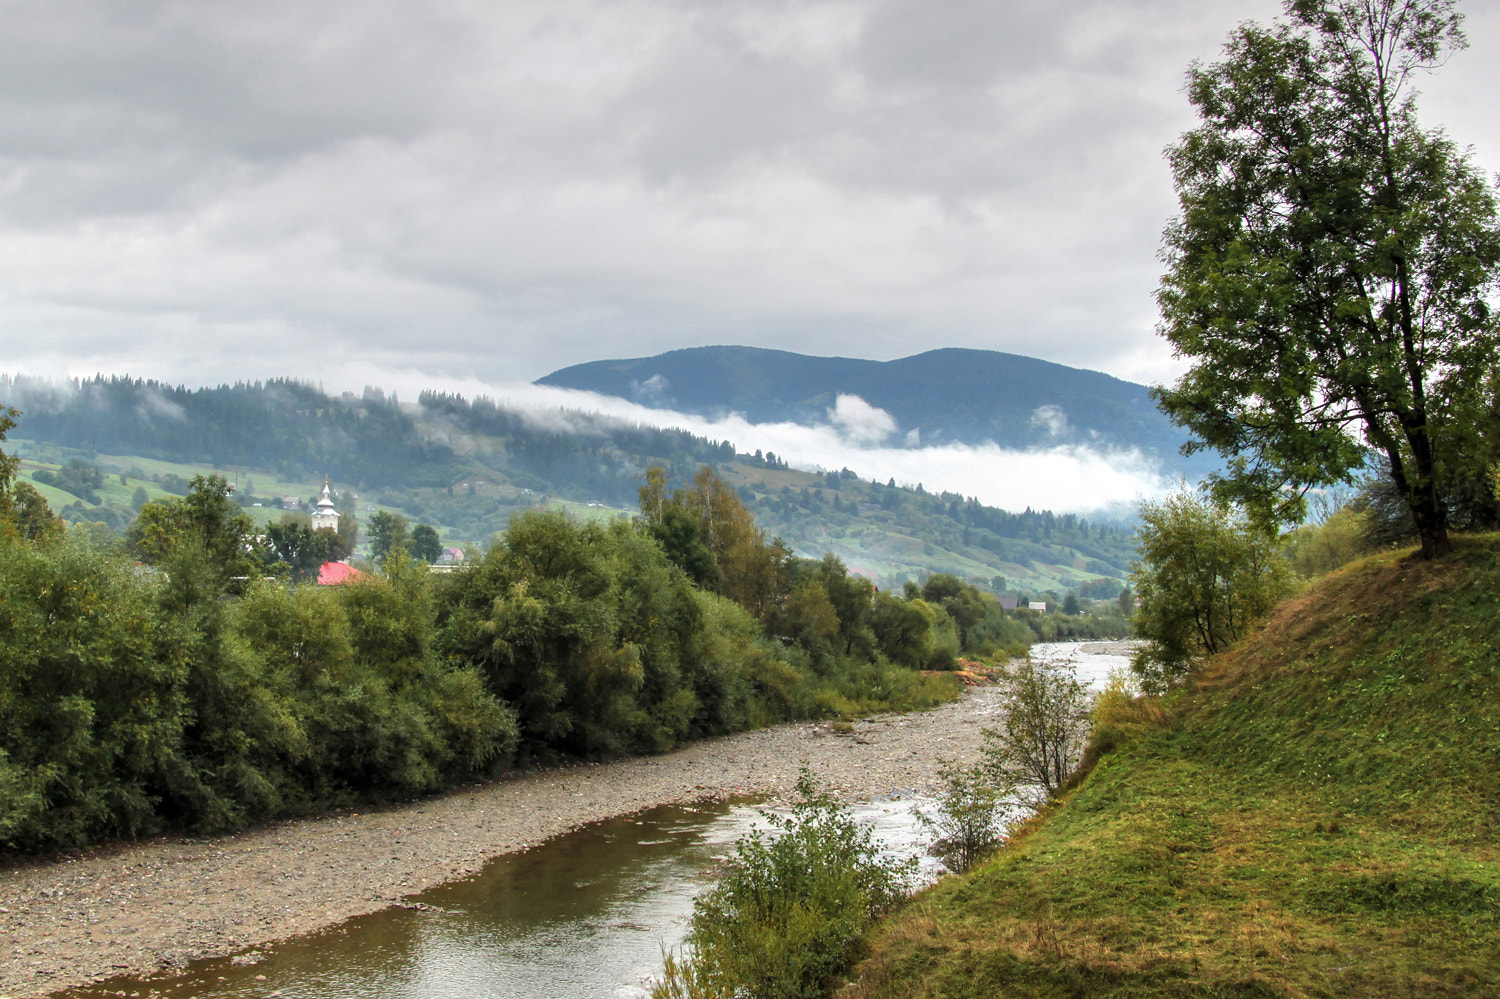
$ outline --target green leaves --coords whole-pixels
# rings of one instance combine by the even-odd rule
[[[1291,578],[1272,533],[1252,525],[1226,508],[1181,491],[1155,503],[1141,505],[1140,560],[1132,571],[1131,584],[1140,603],[1133,620],[1136,634],[1150,643],[1136,654],[1132,667],[1148,692],[1158,693],[1173,684],[1199,657],[1219,652],[1247,633],[1288,590]]]
[[[869,827],[861,827],[836,800],[820,789],[804,765],[797,787],[801,798],[786,816],[763,812],[773,832],[754,831],[740,839],[721,879],[696,902],[687,941],[693,952],[689,962],[668,961],[665,980],[656,984],[651,994],[658,999],[704,999],[739,996],[761,999],[809,999],[826,994],[826,982],[849,964],[860,932],[907,896],[916,863],[886,860]]]
[[[1265,521],[1300,521],[1307,488],[1349,481],[1373,449],[1384,457],[1429,547],[1447,544],[1444,484],[1464,461],[1450,442],[1473,413],[1500,343],[1486,300],[1500,268],[1500,234],[1493,191],[1450,140],[1420,128],[1405,88],[1411,70],[1433,65],[1463,40],[1447,0],[1310,0],[1291,5],[1292,24],[1241,26],[1229,40],[1223,61],[1189,71],[1189,94],[1203,122],[1168,151],[1182,212],[1164,233],[1166,270],[1158,294],[1163,334],[1192,366],[1175,386],[1153,390],[1167,415],[1229,459],[1226,473],[1211,481],[1217,499],[1246,503]]]

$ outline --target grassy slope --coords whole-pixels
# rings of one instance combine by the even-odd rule
[[[1349,566],[1283,605],[1263,630],[1211,664],[1169,714],[1140,705],[1107,736],[1117,743],[1075,789],[996,860],[927,892],[880,930],[860,980],[841,995],[852,997],[1089,996],[1375,996],[1500,994],[1500,535],[1462,540],[1454,557],[1429,565],[1397,552]]]

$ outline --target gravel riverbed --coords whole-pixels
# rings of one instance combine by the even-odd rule
[[[445,795],[369,812],[341,812],[320,818],[279,823],[234,836],[209,839],[168,838],[112,846],[46,862],[20,861],[0,870],[0,999],[37,997],[118,974],[182,966],[192,959],[228,954],[338,923],[471,873],[496,856],[532,847],[578,825],[667,803],[745,795],[784,799],[793,794],[800,764],[806,760],[823,783],[849,800],[933,792],[939,760],[973,758],[999,704],[993,688],[975,687],[960,700],[927,712],[880,716],[856,722],[851,733],[839,733],[826,723],[793,724],[695,743],[669,754],[507,775],[482,785],[465,786]]]

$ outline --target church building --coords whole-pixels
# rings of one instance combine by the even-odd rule
[[[311,514],[311,528],[315,531],[325,527],[337,531],[339,515],[335,509],[328,482],[325,477],[325,485],[315,510]]]

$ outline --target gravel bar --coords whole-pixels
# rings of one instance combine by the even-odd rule
[[[850,800],[933,792],[940,760],[973,758],[978,752],[981,728],[999,705],[994,688],[974,687],[961,700],[926,712],[872,717],[842,734],[826,723],[797,723],[694,743],[670,754],[507,774],[482,785],[467,785],[444,795],[367,812],[341,812],[314,819],[283,822],[231,836],[208,839],[165,838],[114,845],[46,861],[12,860],[0,868],[0,999],[37,997],[119,974],[180,967],[194,959],[226,955],[345,921],[476,871],[495,856],[526,849],[583,824],[667,803],[746,795],[783,799],[793,794],[799,767],[806,760],[824,785]]]

